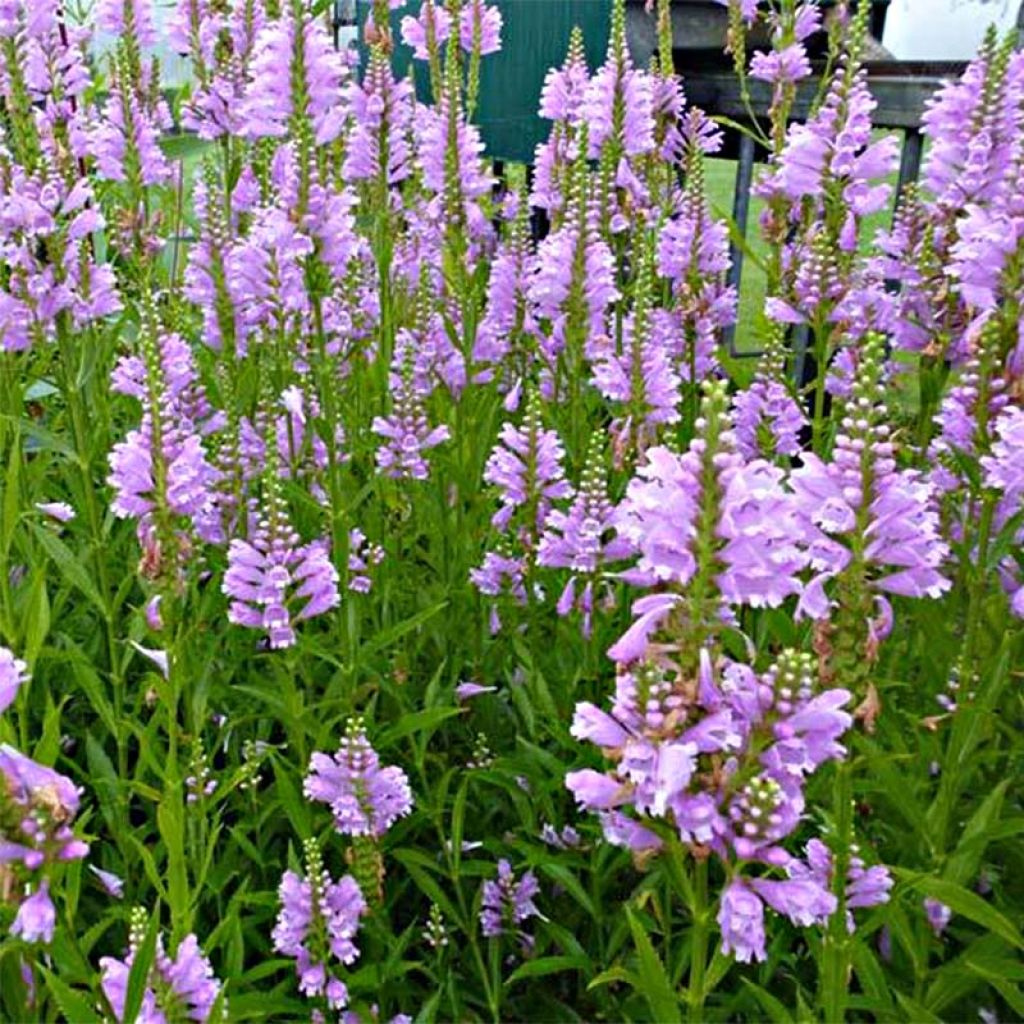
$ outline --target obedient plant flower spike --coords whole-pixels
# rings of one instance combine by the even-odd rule
[[[348,1003],[348,990],[340,975],[340,967],[352,964],[359,956],[359,950],[354,943],[366,905],[355,880],[348,874],[335,883],[326,869],[318,841],[310,837],[304,843],[305,878],[287,870],[282,877],[279,889],[280,910],[272,935],[274,950],[295,958],[300,992],[309,999],[324,999],[332,1010],[342,1010]]]
[[[438,40],[438,23],[437,12],[441,12],[447,15],[444,5],[443,0],[423,0],[423,6],[421,14],[425,27],[425,40],[432,91],[433,100],[435,104],[440,103],[443,90],[442,64],[441,57],[441,44],[443,40]]]
[[[608,566],[633,554],[631,545],[621,537],[606,538],[614,527],[615,508],[609,500],[605,450],[606,440],[603,431],[595,431],[591,437],[579,486],[568,511],[553,509],[547,514],[538,551],[538,564],[545,567],[569,569],[571,574],[557,602],[556,612],[563,617],[576,608],[582,613],[582,632],[588,639],[592,634],[593,613],[602,596],[600,589]]]
[[[148,78],[151,74],[159,81],[158,68],[152,63],[148,69],[143,66],[142,50],[153,46],[156,41],[150,0],[100,0],[97,12],[97,26],[114,36],[120,65],[120,72],[126,80],[126,85],[133,95],[140,99],[150,85]]]
[[[647,447],[657,442],[659,432],[666,425],[679,421],[680,381],[661,337],[652,330],[651,316],[654,297],[654,233],[647,231],[636,235],[634,240],[635,278],[633,285],[633,309],[625,321],[621,354],[611,349],[594,363],[593,381],[598,390],[608,398],[621,403],[623,407],[611,424],[615,466],[620,467],[633,462]]]
[[[25,62],[24,47],[26,34],[19,24],[11,24],[0,38],[0,51],[2,55],[5,80],[4,99],[5,113],[9,128],[5,135],[15,160],[29,175],[36,171],[42,156],[42,150],[33,110],[33,101],[25,79]],[[14,13],[15,20],[20,21],[21,9],[19,4]]]

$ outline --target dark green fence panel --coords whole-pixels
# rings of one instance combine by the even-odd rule
[[[563,62],[573,26],[578,25],[583,30],[588,61],[592,69],[604,60],[608,42],[610,0],[491,0],[501,11],[504,22],[502,51],[484,58],[481,64],[481,102],[476,117],[491,159],[531,163],[536,146],[547,137],[549,125],[536,116],[540,93],[547,69]],[[396,46],[393,61],[397,75],[406,74],[412,52],[400,43],[400,24],[403,16],[418,13],[418,3],[414,0],[403,9],[392,13],[392,28]],[[425,63],[414,61],[418,91],[425,100],[428,86]],[[360,32],[372,5],[370,0],[359,0],[357,7]]]

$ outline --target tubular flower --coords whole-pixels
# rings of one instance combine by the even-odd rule
[[[221,474],[208,462],[203,437],[218,428],[223,421],[212,413],[197,374],[191,350],[177,334],[161,334],[147,316],[140,335],[142,355],[122,357],[112,374],[112,390],[138,399],[143,405],[142,423],[114,446],[109,456],[110,472],[108,483],[117,491],[111,508],[117,517],[139,519],[139,536],[144,545],[162,547],[173,567],[178,559],[172,553],[187,546],[178,533],[182,520],[204,540],[220,540],[216,488]]]
[[[409,143],[414,117],[413,91],[408,79],[395,80],[390,62],[374,52],[362,83],[352,82],[349,87],[349,101],[354,122],[347,146],[344,168],[346,179],[354,181],[381,179],[390,187],[404,180],[413,172],[412,153]],[[437,15],[444,13],[442,8],[436,8]]]
[[[392,390],[392,412],[386,417],[374,417],[372,431],[385,440],[377,450],[376,459],[379,471],[394,479],[426,480],[429,475],[429,466],[423,454],[450,438],[450,431],[445,424],[431,428],[424,405],[432,386],[429,377],[416,371],[416,354],[413,336],[408,332],[396,342],[390,379]]]
[[[306,120],[316,145],[325,145],[338,137],[344,123],[343,84],[346,69],[342,57],[335,49],[321,19],[316,18],[307,8],[304,0],[295,0],[286,5],[286,12],[282,18],[267,23],[256,38],[251,61],[251,78],[240,106],[241,133],[247,138],[284,137],[297,120]]]
[[[337,572],[329,559],[327,540],[317,540],[298,547],[295,535],[277,513],[272,511],[259,521],[250,540],[232,539],[228,551],[228,566],[221,589],[231,598],[228,617],[232,623],[266,631],[270,647],[277,650],[295,644],[294,623],[329,611],[340,603]]]
[[[810,453],[803,455],[803,465],[790,476],[799,514],[810,540],[811,563],[817,574],[804,591],[798,611],[816,618],[828,616],[832,605],[823,588],[827,580],[845,573],[843,612],[861,620],[849,636],[871,629],[869,652],[892,626],[887,594],[915,597],[939,597],[952,584],[939,570],[949,551],[940,534],[934,487],[917,471],[896,469],[888,427],[880,420],[882,339],[870,334],[860,350],[856,376],[830,464]],[[869,593],[876,591],[880,628],[872,625],[876,618]],[[842,541],[851,537],[859,538],[853,549]]]
[[[27,683],[29,678],[26,663],[19,659],[15,658],[12,652],[6,648],[0,646],[0,713],[6,711],[14,701],[21,687]]]
[[[590,637],[597,590],[606,566],[629,556],[633,549],[627,541],[614,535],[615,509],[608,497],[602,438],[596,434],[592,440],[579,488],[567,512],[552,508],[546,518],[538,549],[538,564],[545,567],[569,569],[571,574],[556,606],[558,615],[567,615],[574,607],[581,612],[583,633]]]
[[[809,560],[803,544],[807,532],[795,521],[793,498],[783,486],[783,470],[761,459],[747,463],[737,451],[725,410],[725,389],[720,383],[707,386],[697,437],[683,456],[662,447],[651,448],[628,488],[617,517],[617,529],[640,555],[636,565],[622,576],[639,587],[670,583],[683,593],[661,593],[639,600],[633,608],[638,619],[609,653],[617,660],[630,662],[642,654],[647,636],[676,608],[699,628],[712,628],[724,604],[774,607],[803,588],[798,576]],[[708,582],[712,582],[718,595],[708,606]]]

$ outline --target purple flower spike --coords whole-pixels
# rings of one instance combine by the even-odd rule
[[[412,809],[412,796],[407,777],[402,769],[396,766],[381,767],[378,755],[370,745],[361,721],[353,718],[349,723],[339,751],[333,757],[320,753],[313,753],[303,789],[307,798],[328,804],[333,812],[337,830],[345,835],[381,837],[401,817],[408,815]]]
[[[305,879],[290,870],[284,873],[279,889],[280,911],[272,936],[274,947],[278,952],[295,958],[300,991],[309,998],[324,997],[332,1009],[342,1009],[348,1004],[348,989],[339,976],[338,965],[349,965],[357,959],[359,951],[354,942],[366,904],[357,882],[348,874],[335,883],[323,866],[319,849],[314,840],[308,840],[305,848],[307,873]]]
[[[495,938],[508,933],[518,934],[523,937],[519,927],[525,921],[540,914],[533,900],[541,889],[533,871],[528,871],[517,881],[509,861],[503,859],[499,861],[497,880],[485,881],[483,885],[482,906],[480,921],[483,935],[488,938]]]

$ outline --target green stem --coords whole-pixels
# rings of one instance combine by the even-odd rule
[[[814,333],[815,378],[814,385],[814,405],[812,429],[813,450],[818,454],[823,454],[825,427],[825,400],[826,390],[825,383],[828,367],[828,349],[829,335],[823,322],[816,322],[813,327]]]
[[[821,1008],[824,1021],[833,1024],[845,1020],[850,970],[850,938],[846,924],[846,885],[853,838],[852,769],[848,760],[837,764],[834,811],[836,830],[836,842],[833,851],[833,868],[832,889],[837,901],[837,907],[830,919],[824,940],[821,976]]]
[[[710,910],[708,904],[708,863],[706,859],[696,859],[692,906],[693,923],[691,937],[691,950],[689,984],[687,993],[688,1009],[688,1021],[693,1022],[704,1021],[704,1007],[706,996],[706,976],[708,957]]]

